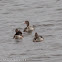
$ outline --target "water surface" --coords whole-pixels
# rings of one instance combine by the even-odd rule
[[[19,61],[24,62],[62,62],[62,0],[0,0],[0,61],[3,62],[7,61],[10,62],[21,62]],[[18,41],[18,40],[13,39],[13,35],[15,34],[14,30],[17,28],[19,28],[22,32],[23,30],[23,28],[27,25],[24,25],[24,21],[27,20],[29,20],[30,24],[30,25],[34,25],[35,26],[35,30],[30,34],[25,33],[25,35],[23,39]],[[42,42],[34,42],[32,41],[34,36],[35,31],[36,32],[38,32],[38,34],[42,35],[44,37],[44,41]]]

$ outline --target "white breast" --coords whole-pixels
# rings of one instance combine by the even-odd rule
[[[28,28],[29,30],[33,30],[35,29],[31,26],[29,26]]]
[[[22,39],[23,37],[19,35],[15,35],[15,39]]]
[[[40,37],[35,40],[34,38],[33,41],[36,42],[40,42],[44,40],[44,39]]]

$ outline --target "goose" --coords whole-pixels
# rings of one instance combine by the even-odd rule
[[[23,38],[22,33],[20,30],[16,29],[15,31],[16,33],[13,38],[18,39],[22,39]]]
[[[35,36],[33,40],[33,42],[40,42],[44,40],[44,39],[41,35],[40,37],[36,31]]]
[[[24,28],[24,32],[32,32],[34,29],[35,28],[29,25],[29,21],[25,21],[25,24],[28,26]]]

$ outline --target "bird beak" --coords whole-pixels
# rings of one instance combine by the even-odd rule
[[[26,22],[23,23],[26,24]]]

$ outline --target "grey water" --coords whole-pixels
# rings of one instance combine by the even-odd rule
[[[0,62],[62,62],[62,0],[0,0]],[[29,21],[31,26],[34,25],[35,27],[35,29],[31,34],[25,33],[23,31],[23,29],[27,26],[24,24],[24,20],[25,21],[27,20]],[[24,38],[21,40],[17,40],[13,39],[13,35],[15,34],[15,29],[18,28],[23,32],[23,34],[24,34]],[[37,32],[38,32],[38,34],[43,36],[44,37],[44,41],[40,42],[33,42],[34,33]]]

